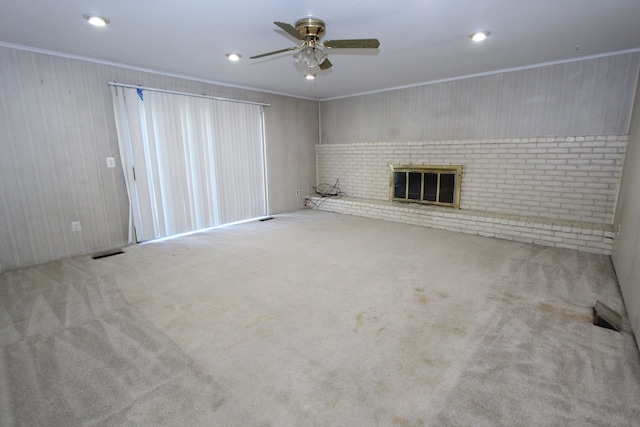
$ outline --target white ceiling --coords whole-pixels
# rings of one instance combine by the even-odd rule
[[[88,58],[207,81],[314,99],[326,99],[526,66],[630,50],[640,50],[640,0],[319,0],[314,2],[299,0],[190,0],[186,1],[164,0],[0,0],[0,42],[6,46],[21,46]],[[294,22],[311,14],[326,21],[326,33],[323,39],[379,38],[380,49],[334,49],[328,54],[334,67],[321,73],[315,81],[306,81],[294,64],[292,52],[250,61],[249,56],[297,45],[294,39],[275,26],[272,21]],[[112,22],[105,28],[93,28],[82,17],[86,12],[105,16]],[[478,30],[489,30],[492,36],[481,44],[471,42],[467,35]],[[244,56],[240,62],[232,63],[225,58],[227,52],[239,52]]]

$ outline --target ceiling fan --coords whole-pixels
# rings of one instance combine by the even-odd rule
[[[301,43],[297,46],[278,50],[250,57],[250,59],[256,59],[289,51],[298,50],[292,57],[303,67],[305,77],[310,80],[315,78],[319,70],[325,70],[331,68],[332,64],[327,57],[327,53],[322,48],[332,49],[337,48],[378,48],[380,44],[377,39],[357,39],[335,40],[328,40],[322,43],[320,41],[325,32],[325,22],[320,19],[312,17],[307,17],[297,21],[294,26],[287,23],[279,22],[274,22],[274,24],[296,39]]]

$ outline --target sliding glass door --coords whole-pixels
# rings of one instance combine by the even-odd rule
[[[182,233],[267,215],[262,109],[260,105],[218,100],[202,97],[117,86],[111,86],[121,155],[131,205],[130,240],[143,241]]]

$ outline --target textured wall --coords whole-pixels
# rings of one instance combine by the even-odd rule
[[[463,79],[348,98],[321,102],[321,144],[368,142],[413,141],[527,137],[540,136],[612,135],[627,134],[640,58],[640,53],[636,52]]]
[[[640,83],[637,88],[635,105],[630,128],[627,153],[625,159],[614,226],[615,231],[620,227],[620,234],[615,238],[612,258],[631,324],[640,348],[640,300]]]
[[[293,98],[277,97],[269,97],[272,107],[265,108],[268,177],[269,212],[273,214],[293,211],[304,207],[304,195],[309,194],[316,181],[316,162],[314,146],[318,142],[319,122],[317,102]],[[299,196],[295,193],[299,189]]]
[[[112,66],[4,47],[0,48],[0,272],[75,255],[90,253],[126,244],[128,203],[121,168],[106,168],[106,157],[119,158],[109,81],[267,103],[273,105],[265,109],[269,202],[271,214],[303,208],[303,199],[295,194],[296,188],[306,195],[316,180],[314,147],[318,142],[318,102],[299,99],[193,81]],[[71,232],[71,221],[81,221],[82,232]]]
[[[463,172],[460,208],[506,214],[611,224],[627,139],[626,134],[594,137],[520,138],[515,139],[435,141],[408,143],[392,143],[326,144],[316,146],[319,183],[333,183],[339,178],[340,189],[350,196],[378,200],[389,200],[389,164],[427,164],[436,165],[463,164]]]

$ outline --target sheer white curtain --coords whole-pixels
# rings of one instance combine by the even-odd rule
[[[266,201],[262,106],[252,104],[217,100],[194,96],[117,86],[111,86],[121,158],[131,206],[130,241],[133,241],[134,227],[136,240],[143,241],[267,215]]]

